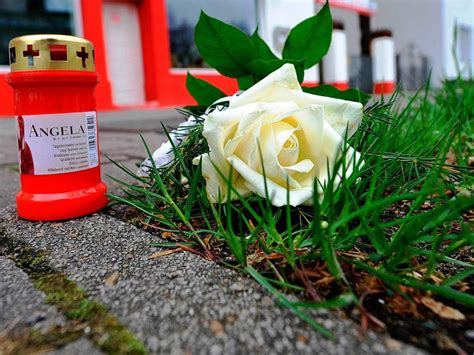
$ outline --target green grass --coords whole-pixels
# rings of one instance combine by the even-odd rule
[[[453,302],[474,307],[474,295],[459,290],[463,281],[473,276],[474,267],[471,263],[456,259],[455,254],[471,254],[474,241],[471,227],[462,215],[474,207],[474,198],[465,191],[472,191],[473,177],[468,158],[473,156],[473,121],[474,83],[460,80],[444,83],[440,90],[430,90],[428,86],[412,97],[402,97],[399,92],[388,101],[381,100],[365,108],[362,127],[348,142],[361,153],[363,164],[354,167],[355,173],[343,177],[336,189],[334,177],[324,188],[324,199],[320,203],[316,196],[313,208],[272,207],[266,199],[255,196],[215,205],[208,201],[200,168],[192,165],[192,158],[206,151],[207,147],[201,135],[202,126],[196,126],[187,141],[175,150],[176,160],[167,168],[152,168],[149,178],[140,178],[122,164],[116,164],[136,180],[136,184],[123,183],[123,194],[111,196],[118,202],[135,207],[143,217],[142,221],[164,231],[172,232],[177,242],[188,242],[187,246],[230,267],[246,272],[276,297],[279,303],[304,319],[316,329],[331,337],[329,332],[310,318],[307,309],[361,306],[363,281],[370,277],[380,281],[386,289],[406,295],[408,286],[412,293],[428,292]],[[289,293],[295,293],[302,298],[302,302],[291,302],[285,295]],[[335,171],[349,163],[342,159],[336,165]],[[451,272],[446,272],[446,265],[452,265]],[[229,191],[237,192],[228,184]],[[182,177],[188,182],[182,185]]]

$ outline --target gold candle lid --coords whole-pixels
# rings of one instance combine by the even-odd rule
[[[95,72],[94,53],[94,48],[92,43],[85,39],[72,36],[43,34],[41,35],[28,35],[14,38],[9,43],[9,50],[10,66],[11,72],[45,70],[63,70],[86,71]]]

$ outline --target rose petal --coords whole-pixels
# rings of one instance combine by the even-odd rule
[[[225,156],[231,156],[237,148],[240,151],[235,153],[245,160],[249,159],[250,154],[254,152],[255,143],[260,135],[262,120],[268,120],[283,112],[292,111],[298,107],[292,102],[276,102],[268,104],[264,103],[246,105],[238,108],[230,109],[226,110],[226,117],[231,116],[240,117],[240,121],[232,139],[225,143]],[[225,118],[221,119],[221,115],[217,113],[213,115],[214,124],[223,121],[225,126],[227,119]],[[215,129],[215,128],[205,122],[205,131]],[[247,111],[244,115],[241,113]],[[241,141],[245,137],[244,142]]]
[[[347,127],[348,129],[347,137],[350,138],[355,133],[359,126],[363,115],[363,104],[356,102],[343,100],[306,93],[298,90],[288,90],[286,94],[287,95],[287,99],[292,100],[300,107],[305,107],[311,105],[320,105],[324,107],[324,118],[336,131],[343,138]]]
[[[202,175],[206,181],[206,189],[209,200],[212,203],[224,202],[227,201],[228,196],[227,176],[229,176],[229,172],[231,167],[226,160],[224,165],[227,165],[227,172],[219,171],[217,169],[217,165],[213,163],[208,153],[200,156],[193,159],[193,164],[197,165],[201,160]],[[251,191],[246,186],[242,180],[235,171],[232,175],[232,185],[242,197],[247,197]],[[233,193],[231,199],[235,199],[237,197]],[[225,174],[226,178],[222,177],[220,173]]]
[[[259,104],[253,104],[238,108],[233,110],[217,111],[210,113],[204,122],[203,131],[203,135],[206,139],[210,150],[209,157],[221,172],[226,176],[229,174],[229,167],[225,157],[224,147],[228,140],[234,137],[236,130],[237,130],[240,118],[246,115],[258,115],[258,110]]]
[[[266,199],[264,176],[252,169],[235,155],[228,158],[232,166],[242,177],[248,189]],[[279,207],[283,206],[287,204],[287,189],[267,178],[266,180],[266,184],[268,192],[268,197],[273,205]],[[312,186],[295,189],[290,189],[289,200],[289,204],[292,206],[297,206],[312,198]]]
[[[314,165],[314,164],[311,160],[307,159],[305,159],[293,165],[289,166],[285,166],[284,169],[286,171],[296,172],[303,173],[308,173],[313,169]]]
[[[309,159],[314,162],[320,157],[323,147],[323,129],[324,125],[323,112],[322,106],[313,105],[296,111],[291,112],[290,116],[284,120],[290,120],[293,116],[300,126],[300,130],[295,131],[295,135],[298,139],[300,158],[305,159]]]
[[[295,69],[292,64],[285,64],[238,96],[232,97],[230,100],[229,108],[236,107],[255,102],[264,102],[287,101],[287,95],[288,89],[301,90],[297,77]]]
[[[273,125],[267,125],[262,127],[262,128],[258,143],[260,146],[261,160],[258,165],[254,167],[257,172],[263,174],[263,168],[265,171],[265,175],[276,183],[282,186],[286,186],[287,182],[287,176],[281,166],[278,160],[278,153],[273,130]],[[292,184],[292,180],[288,183]]]

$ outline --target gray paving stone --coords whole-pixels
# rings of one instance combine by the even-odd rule
[[[149,110],[134,110],[105,112],[99,112],[99,127],[102,129],[113,129],[117,131],[123,130],[128,131],[139,131],[143,132],[148,131],[161,131],[161,122],[166,125],[174,126],[176,122],[182,120],[183,116],[174,109],[151,109]]]
[[[21,335],[25,331],[35,330],[43,333],[47,333],[52,329],[56,329],[56,327],[63,327],[66,323],[66,319],[56,308],[45,303],[46,297],[44,293],[36,289],[26,273],[20,269],[10,260],[4,256],[0,256],[0,338],[3,336],[9,338]],[[103,353],[93,346],[91,341],[85,338],[81,338],[61,348],[55,350],[47,353],[56,355],[81,354],[97,355]],[[1,338],[0,341],[0,354],[3,354],[2,349]]]
[[[19,177],[18,172],[14,170],[14,165],[10,165],[12,166],[0,167],[0,209],[15,204],[16,193],[18,192],[19,188]]]
[[[12,131],[9,135],[0,133],[0,166],[7,166],[13,164],[13,165],[17,164],[18,154],[16,132]],[[2,127],[0,124],[0,132]],[[0,119],[0,123],[2,123],[1,121]]]
[[[189,253],[178,253],[151,260],[146,258],[159,249],[150,246],[150,242],[159,240],[158,238],[104,214],[95,214],[91,216],[61,223],[35,223],[19,220],[11,208],[0,212],[0,224],[4,225],[6,238],[27,242],[33,248],[47,251],[49,260],[54,268],[63,271],[85,289],[87,293],[104,304],[145,343],[151,353],[241,354],[250,353],[286,354],[290,353],[355,354],[367,353],[372,354],[392,353],[407,354],[417,354],[423,352],[410,346],[402,344],[396,349],[386,347],[391,338],[369,331],[362,339],[356,324],[343,318],[341,314],[324,311],[314,312],[313,317],[333,332],[337,340],[332,342],[316,332],[289,311],[276,306],[268,293],[256,283],[240,274]],[[112,273],[118,273],[118,282],[111,287],[104,282]]]
[[[3,256],[0,256],[0,311],[0,332],[13,331],[27,327],[32,327],[35,329],[46,329],[51,326],[64,324],[64,318],[54,307],[44,304],[45,296],[42,292],[36,290],[28,277],[22,270],[18,269],[12,261]]]
[[[83,338],[66,345],[66,346],[55,350],[48,353],[48,355],[98,355],[103,354],[101,351],[94,347],[94,345],[87,339]]]
[[[27,331],[34,330],[43,333],[48,333],[50,329],[57,327],[63,327],[66,323],[64,316],[53,306],[45,304],[45,300],[46,296],[42,292],[35,289],[29,277],[10,260],[4,256],[0,256],[0,335],[9,338],[19,336],[21,337],[22,331]],[[88,339],[82,338],[72,343],[48,353],[58,355],[79,354],[77,355],[86,354],[92,355],[101,354]],[[0,355],[2,352],[2,345],[0,339]]]
[[[121,132],[110,132],[106,131],[100,133],[100,139],[101,157],[110,156],[113,160],[124,159],[128,160],[131,159],[142,160],[147,154],[143,143],[138,132],[131,132],[127,133]],[[141,133],[150,149],[150,150],[155,149],[166,139],[165,135],[162,133],[151,132]],[[108,163],[108,159],[102,159],[102,163]]]
[[[12,137],[14,138],[16,134],[16,130],[14,118],[12,117],[2,117],[4,116],[0,117],[0,142],[4,141],[5,137]]]

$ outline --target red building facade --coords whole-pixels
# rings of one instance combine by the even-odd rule
[[[144,86],[144,101],[137,104],[117,104],[113,99],[113,89],[109,75],[112,58],[107,58],[104,17],[104,0],[79,0],[83,37],[94,43],[96,67],[100,77],[100,82],[96,90],[98,110],[112,110],[135,107],[136,108],[180,106],[190,104],[193,100],[186,90],[185,84],[187,69],[173,69],[172,64],[165,0],[128,1],[138,10],[139,27],[140,31]],[[237,87],[236,81],[222,76],[210,69],[197,69],[192,71],[194,75],[204,79],[218,86],[225,92],[231,93],[236,91]],[[6,70],[0,73],[0,116],[13,116],[13,92],[5,81]],[[124,74],[130,68],[123,67]]]
[[[236,80],[224,77],[214,70],[206,67],[193,44],[193,29],[201,9],[251,33],[259,23],[264,39],[278,52],[280,38],[275,33],[289,28],[321,6],[324,0],[295,0],[291,18],[283,5],[279,8],[270,0],[60,0],[4,0],[0,5],[0,50],[5,51],[0,54],[0,117],[10,117],[14,114],[12,89],[6,83],[5,76],[8,71],[7,46],[8,40],[19,35],[39,33],[53,33],[70,34],[86,38],[94,44],[96,68],[100,77],[96,92],[98,110],[105,111],[133,108],[150,108],[180,106],[192,104],[193,100],[186,90],[185,82],[187,72],[212,83],[230,95],[237,90]],[[374,12],[368,7],[354,6],[349,0],[331,0],[331,7],[370,17]],[[314,73],[308,70],[307,83],[317,84],[316,67]],[[358,0],[369,3],[374,0]]]

